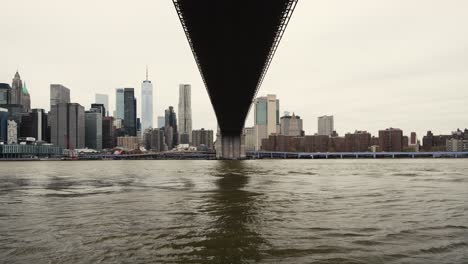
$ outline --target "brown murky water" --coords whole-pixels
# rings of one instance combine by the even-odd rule
[[[80,162],[0,162],[0,263],[450,263],[468,263],[468,160],[435,160],[294,160],[229,162],[225,161],[102,161]]]

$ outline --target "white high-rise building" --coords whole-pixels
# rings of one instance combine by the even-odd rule
[[[103,104],[105,108],[106,112],[106,116],[109,116],[109,98],[107,94],[95,94],[95,103],[99,104]]]
[[[324,135],[331,136],[334,130],[334,117],[332,116],[325,116],[327,115],[319,117],[318,118],[318,135]]]
[[[179,143],[182,144],[188,144],[191,142],[192,132],[192,122],[191,99],[191,85],[187,84],[179,84],[179,93],[178,116],[178,121]]]
[[[266,139],[270,135],[279,133],[279,101],[276,97],[276,95],[267,95],[266,97],[262,97],[256,98],[254,108],[255,112],[254,117],[255,124],[254,128],[255,140],[255,149],[260,151],[262,139]]]
[[[153,128],[153,86],[150,80],[148,80],[148,68],[146,71],[146,80],[142,82],[141,91],[141,131],[144,131],[149,128]]]

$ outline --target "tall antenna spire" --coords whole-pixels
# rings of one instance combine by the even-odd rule
[[[146,81],[148,81],[148,65],[146,65]]]

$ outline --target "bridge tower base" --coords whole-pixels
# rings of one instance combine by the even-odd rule
[[[232,160],[239,160],[246,159],[245,142],[245,135],[233,136],[223,136],[218,133],[216,143],[216,155],[217,159]]]

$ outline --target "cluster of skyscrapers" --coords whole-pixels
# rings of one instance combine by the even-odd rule
[[[137,117],[137,101],[134,88],[117,88],[115,94],[116,106],[112,117],[109,113],[109,97],[105,94],[96,94],[95,101],[88,109],[76,102],[72,102],[70,89],[61,84],[50,84],[50,110],[38,109],[31,109],[31,97],[18,72],[13,77],[12,84],[0,83],[0,157],[11,155],[27,150],[31,155],[60,155],[60,150],[92,152],[110,151],[131,152],[151,151],[156,152],[175,150],[195,150],[212,151],[214,147],[212,130],[192,130],[191,86],[187,84],[179,84],[179,99],[177,112],[172,105],[166,109],[163,116],[157,116],[157,127],[153,123],[153,86],[146,71],[146,78],[141,85],[141,119]],[[254,126],[244,128],[244,146],[246,151],[317,152],[372,152],[430,151],[468,151],[468,130],[458,130],[450,135],[435,135],[430,131],[423,137],[421,146],[414,131],[406,137],[401,129],[391,128],[380,130],[377,137],[366,131],[357,131],[340,136],[334,129],[334,116],[320,116],[317,121],[318,129],[314,135],[305,135],[302,118],[294,113],[285,112],[280,118],[280,102],[276,95],[268,95],[254,99]]]
[[[8,83],[0,83],[0,146],[39,146],[54,146],[54,154],[58,148],[70,151],[91,152],[112,151],[116,148],[126,151],[140,151],[145,149],[149,151],[164,151],[171,150],[181,145],[186,148],[209,150],[213,148],[212,140],[214,131],[204,129],[192,131],[191,88],[190,84],[180,84],[179,89],[178,117],[172,105],[167,108],[164,116],[158,118],[158,127],[153,126],[153,84],[148,78],[148,70],[141,86],[141,119],[137,117],[137,101],[134,88],[117,88],[115,96],[116,100],[116,106],[112,117],[109,113],[109,97],[105,94],[96,94],[94,103],[86,111],[84,106],[71,101],[71,93],[70,89],[61,84],[50,84],[50,110],[38,109],[31,109],[31,100],[27,89],[18,72],[14,76],[11,87]],[[197,141],[192,142],[193,132]]]

